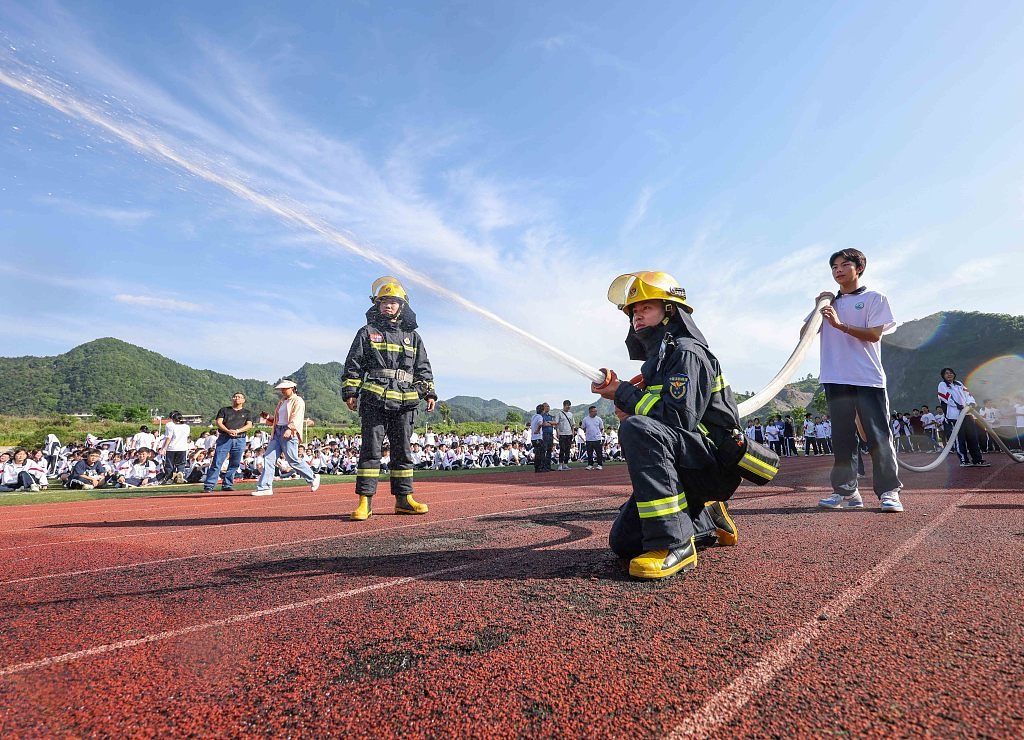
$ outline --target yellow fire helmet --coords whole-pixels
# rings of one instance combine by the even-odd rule
[[[686,292],[670,274],[658,271],[642,271],[620,275],[612,281],[607,294],[608,300],[629,316],[630,306],[644,300],[661,300],[677,304],[688,313],[692,313],[693,309],[686,301]]]
[[[408,303],[408,295],[398,279],[390,275],[386,275],[379,278],[372,283],[370,300],[374,303],[384,298],[395,298],[400,299],[403,303]]]

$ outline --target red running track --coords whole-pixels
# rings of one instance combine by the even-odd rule
[[[609,526],[628,489],[625,470],[479,475],[419,481],[417,495],[432,506],[425,518],[390,515],[387,495],[378,496],[378,513],[364,524],[346,521],[355,499],[351,484],[323,487],[317,494],[285,490],[268,499],[235,494],[96,501],[5,508],[0,530],[0,736],[493,736],[771,736],[820,734],[1024,737],[1024,578],[1024,468],[1001,462],[989,469],[946,468],[927,474],[904,474],[906,513],[880,515],[863,480],[867,511],[821,511],[814,504],[826,492],[826,458],[790,460],[770,488],[742,487],[731,504],[741,543],[703,551],[696,571],[658,583],[633,582],[605,546]]]

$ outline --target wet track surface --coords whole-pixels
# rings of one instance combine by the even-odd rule
[[[268,499],[235,494],[98,501],[5,508],[0,526],[0,736],[246,736],[635,736],[844,734],[1020,737],[1024,732],[1024,494],[1024,467],[999,461],[990,469],[943,468],[928,474],[904,473],[906,513],[880,514],[866,480],[864,511],[822,511],[814,505],[826,492],[827,460],[788,459],[772,487],[742,487],[730,505],[741,534],[738,547],[703,550],[696,571],[657,584],[633,581],[606,547],[607,530],[629,488],[625,469],[467,476],[419,481],[416,489],[432,510],[424,517],[393,516],[388,495],[377,496],[377,513],[365,524],[346,521],[355,500],[351,485],[324,486],[317,494],[286,490]]]

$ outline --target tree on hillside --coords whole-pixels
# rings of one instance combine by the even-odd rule
[[[521,414],[515,411],[508,411],[506,415],[505,420],[508,424],[513,425],[520,425],[524,423],[523,419]]]
[[[94,408],[93,413],[97,418],[118,421],[123,420],[125,415],[125,407],[119,403],[98,403]]]
[[[123,420],[127,422],[133,422],[142,423],[150,421],[150,413],[146,406],[129,406],[124,409]]]
[[[450,428],[453,424],[451,407],[445,402],[440,402],[436,408],[442,419],[442,425],[446,428]]]

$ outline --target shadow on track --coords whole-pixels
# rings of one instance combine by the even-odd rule
[[[336,521],[347,520],[347,515],[331,514],[329,515],[303,516],[286,517],[282,516],[252,516],[164,519],[145,519],[97,522],[68,523],[45,525],[40,526],[39,529],[118,528],[150,528],[198,526],[220,526],[234,524],[260,524],[309,521]]]

